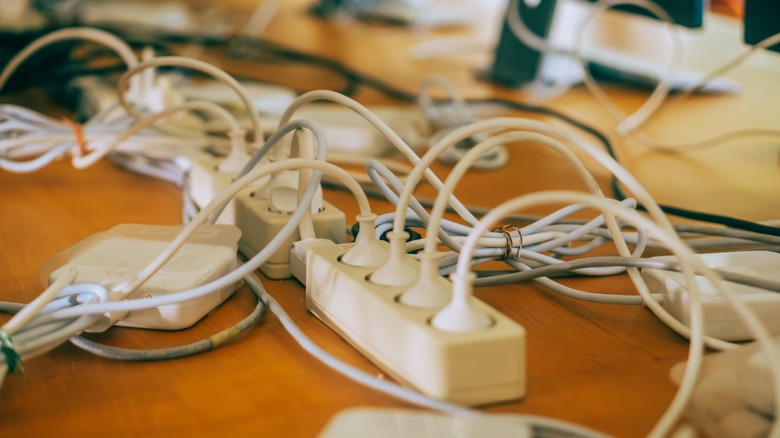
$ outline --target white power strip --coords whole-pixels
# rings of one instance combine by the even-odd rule
[[[260,251],[276,236],[289,220],[290,215],[272,212],[269,206],[269,201],[253,197],[251,192],[243,191],[237,196],[235,202],[235,223],[242,231],[242,235],[239,245],[241,251],[245,256],[252,257]],[[323,209],[312,216],[315,232],[318,237],[342,244],[346,239],[346,218],[344,213],[333,205],[323,200]],[[294,242],[302,239],[296,231],[259,269],[271,279],[286,279],[291,277],[290,254]]]
[[[469,405],[479,405],[521,398],[525,393],[525,331],[523,327],[477,299],[473,303],[492,319],[493,323],[489,328],[465,333],[444,332],[433,327],[429,322],[437,310],[411,307],[399,303],[398,296],[403,292],[402,288],[377,285],[366,281],[374,269],[346,265],[339,260],[351,244],[333,245],[312,247],[307,254],[306,286],[307,308],[391,376],[431,397]]]
[[[751,340],[753,336],[724,297],[720,295],[704,277],[697,276],[696,280],[699,290],[703,309],[704,333],[710,336],[729,341]],[[704,254],[699,256],[707,266],[732,272],[750,275],[765,279],[780,281],[780,254],[767,251],[746,251]],[[648,269],[643,269],[642,275],[651,292],[663,294],[662,304],[674,317],[685,324],[690,325],[690,312],[691,308],[690,295],[686,288],[684,275],[680,273]],[[755,312],[772,334],[780,334],[780,295],[774,292],[729,282],[727,286]],[[662,256],[655,259],[671,261],[676,260],[671,256]]]
[[[255,196],[255,192],[266,186],[270,178],[264,178],[242,190],[230,201],[217,219],[217,223],[235,225],[241,230],[240,249],[245,256],[252,257],[264,248],[279,232],[289,220],[290,215],[271,211],[269,201]],[[187,182],[190,196],[197,207],[201,209],[231,184],[236,175],[231,173],[220,172],[217,167],[223,158],[201,156],[191,160],[192,165]],[[323,209],[312,215],[316,236],[340,243],[346,241],[346,218],[343,212],[333,205],[323,200]],[[297,231],[259,269],[271,279],[285,279],[291,277],[289,256],[294,241],[301,240]]]

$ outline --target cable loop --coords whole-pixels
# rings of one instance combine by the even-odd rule
[[[24,370],[22,364],[21,357],[17,351],[9,334],[3,330],[0,330],[0,350],[5,356],[6,362],[10,373],[24,374]]]
[[[495,228],[490,231],[503,234],[506,242],[506,245],[504,253],[498,261],[502,261],[511,257],[514,246],[513,239],[511,233],[516,231],[519,237],[519,243],[514,258],[519,260],[523,245],[523,235],[519,228],[510,224]]]

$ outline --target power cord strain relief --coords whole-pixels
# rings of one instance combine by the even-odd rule
[[[389,242],[390,246],[388,260],[383,264],[370,276],[369,280],[376,284],[387,286],[409,286],[415,283],[419,276],[419,270],[411,257],[406,254],[405,244],[410,235],[408,232],[401,232],[389,231],[385,236]]]
[[[456,272],[450,275],[453,285],[453,297],[449,304],[441,310],[432,318],[431,323],[435,328],[445,331],[452,332],[471,332],[485,329],[492,325],[491,318],[475,306],[472,301],[473,282],[476,277],[473,271],[463,275]]]
[[[433,309],[437,309],[446,305],[452,299],[452,287],[450,283],[446,281],[441,281],[442,279],[438,273],[438,260],[441,258],[442,254],[438,252],[424,252],[419,255],[421,262],[420,272],[418,280],[406,291],[401,296],[399,300],[402,304],[414,307]]]
[[[387,261],[389,254],[388,249],[380,243],[375,234],[375,221],[377,217],[374,213],[366,215],[358,215],[356,219],[359,223],[359,232],[354,246],[347,251],[342,257],[341,261],[348,265],[364,267],[376,267],[380,266]]]

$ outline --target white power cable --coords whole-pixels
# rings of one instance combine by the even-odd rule
[[[162,252],[132,281],[122,287],[111,296],[112,300],[122,300],[101,304],[91,304],[69,309],[63,309],[50,314],[54,319],[71,317],[94,313],[121,312],[157,307],[189,300],[202,296],[233,284],[250,273],[268,259],[289,236],[298,224],[305,210],[300,208],[291,216],[289,221],[272,242],[250,260],[235,270],[209,283],[190,290],[151,298],[126,300],[122,298],[134,291],[163,266],[209,216],[241,190],[254,181],[274,172],[291,169],[311,168],[335,175],[351,189],[357,200],[361,215],[370,216],[371,212],[367,197],[362,192],[359,185],[343,170],[329,163],[298,158],[292,158],[284,161],[272,163],[251,172],[235,181],[216,197],[188,223],[166,249]]]
[[[682,414],[695,384],[701,361],[703,342],[703,323],[701,317],[701,304],[696,283],[692,276],[697,272],[707,278],[720,294],[724,296],[768,354],[773,374],[775,394],[780,394],[780,357],[776,352],[769,333],[752,311],[740,298],[722,283],[721,277],[698,258],[696,254],[672,233],[657,224],[614,202],[582,193],[564,192],[539,192],[510,200],[498,206],[481,219],[467,240],[458,262],[457,273],[453,281],[457,283],[470,272],[470,261],[480,236],[484,232],[509,212],[542,204],[557,203],[583,203],[623,218],[637,228],[645,229],[654,238],[664,243],[678,258],[686,278],[687,289],[690,293],[692,302],[689,358],[683,379],[672,403],[648,436],[657,437],[666,436]],[[780,422],[776,422],[771,436],[780,435]],[[780,402],[775,407],[775,417],[780,419]],[[453,287],[458,291],[458,284]]]
[[[280,127],[291,120],[295,112],[302,106],[308,103],[319,100],[328,100],[346,106],[364,118],[380,132],[402,154],[414,165],[418,165],[420,158],[404,140],[383,121],[377,116],[362,105],[347,96],[328,90],[315,90],[301,95],[290,104],[280,119]],[[451,205],[468,223],[475,223],[476,219],[457,199],[451,198]],[[423,173],[427,180],[438,190],[443,186],[441,181],[427,166]],[[282,154],[278,149],[275,153]]]
[[[573,51],[553,46],[547,39],[539,37],[526,26],[519,14],[518,5],[519,0],[510,0],[507,22],[511,31],[526,45],[541,53],[573,56],[583,65],[584,83],[601,105],[617,122],[617,133],[621,135],[630,135],[646,147],[673,153],[688,152],[700,150],[745,137],[780,137],[780,131],[771,129],[745,129],[687,143],[677,144],[664,143],[653,139],[639,129],[662,108],[672,102],[679,102],[691,96],[713,80],[741,64],[760,49],[770,47],[780,42],[780,34],[773,35],[759,42],[723,65],[700,78],[692,85],[684,89],[674,99],[667,99],[672,85],[670,79],[682,64],[682,44],[678,29],[672,25],[671,17],[654,3],[646,0],[601,0],[595,5],[593,10],[582,24],[575,40]],[[609,8],[624,4],[631,5],[645,9],[664,21],[672,39],[673,53],[666,71],[661,75],[659,80],[647,101],[631,115],[627,115],[614,105],[587,68],[587,60],[582,53],[582,45],[585,30],[595,17]]]
[[[573,56],[580,61],[584,74],[584,84],[605,109],[619,122],[616,128],[618,134],[623,135],[632,131],[643,124],[659,109],[669,95],[673,85],[671,79],[681,67],[683,59],[683,46],[679,29],[673,25],[672,19],[667,12],[656,4],[646,0],[600,0],[581,26],[574,41]],[[629,5],[645,9],[663,21],[672,42],[670,61],[665,74],[661,76],[656,86],[644,103],[630,115],[626,116],[611,100],[593,77],[587,65],[587,60],[582,53],[582,43],[585,38],[586,31],[594,20],[605,11],[619,5]]]
[[[195,59],[177,56],[165,56],[148,59],[130,69],[120,78],[117,86],[119,103],[128,113],[137,119],[141,117],[127,100],[125,89],[129,81],[139,73],[147,69],[157,67],[179,67],[192,69],[209,75],[227,85],[236,92],[252,122],[253,141],[258,144],[264,142],[264,136],[259,115],[252,104],[246,92],[238,81],[226,72],[208,63]]]

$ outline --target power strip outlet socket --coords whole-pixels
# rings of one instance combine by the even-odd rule
[[[525,331],[523,327],[477,299],[473,302],[492,319],[493,323],[489,328],[468,333],[455,333],[438,330],[429,323],[437,310],[416,308],[401,304],[398,299],[404,289],[373,284],[367,280],[374,269],[346,265],[339,260],[352,244],[313,247],[307,254],[307,270],[306,301],[308,309],[378,366],[397,380],[433,398],[469,405],[480,405],[522,398],[525,393]]]
[[[273,212],[269,207],[269,200],[256,198],[251,191],[240,192],[235,201],[235,224],[242,230],[242,235],[239,245],[241,252],[249,257],[253,256],[263,249],[280,231],[289,220],[290,215]],[[338,243],[343,243],[346,239],[346,217],[343,212],[330,203],[323,201],[323,209],[319,212],[313,214],[314,229],[318,238],[326,239]],[[300,240],[300,236],[297,231],[259,268],[270,279],[284,279],[291,278],[290,261],[290,251],[293,246],[293,242]]]
[[[752,334],[727,301],[703,276],[695,276],[700,295],[703,309],[704,331],[706,335],[729,341],[742,341],[754,339]],[[780,254],[768,251],[744,251],[704,254],[698,256],[709,267],[776,281],[780,281]],[[685,286],[685,278],[682,273],[647,269],[643,269],[642,275],[651,292],[663,294],[662,304],[674,317],[690,327],[691,296]],[[727,285],[762,321],[771,334],[780,334],[780,295],[774,292],[735,283],[728,283]],[[660,256],[654,258],[671,262],[676,259],[672,256]]]

